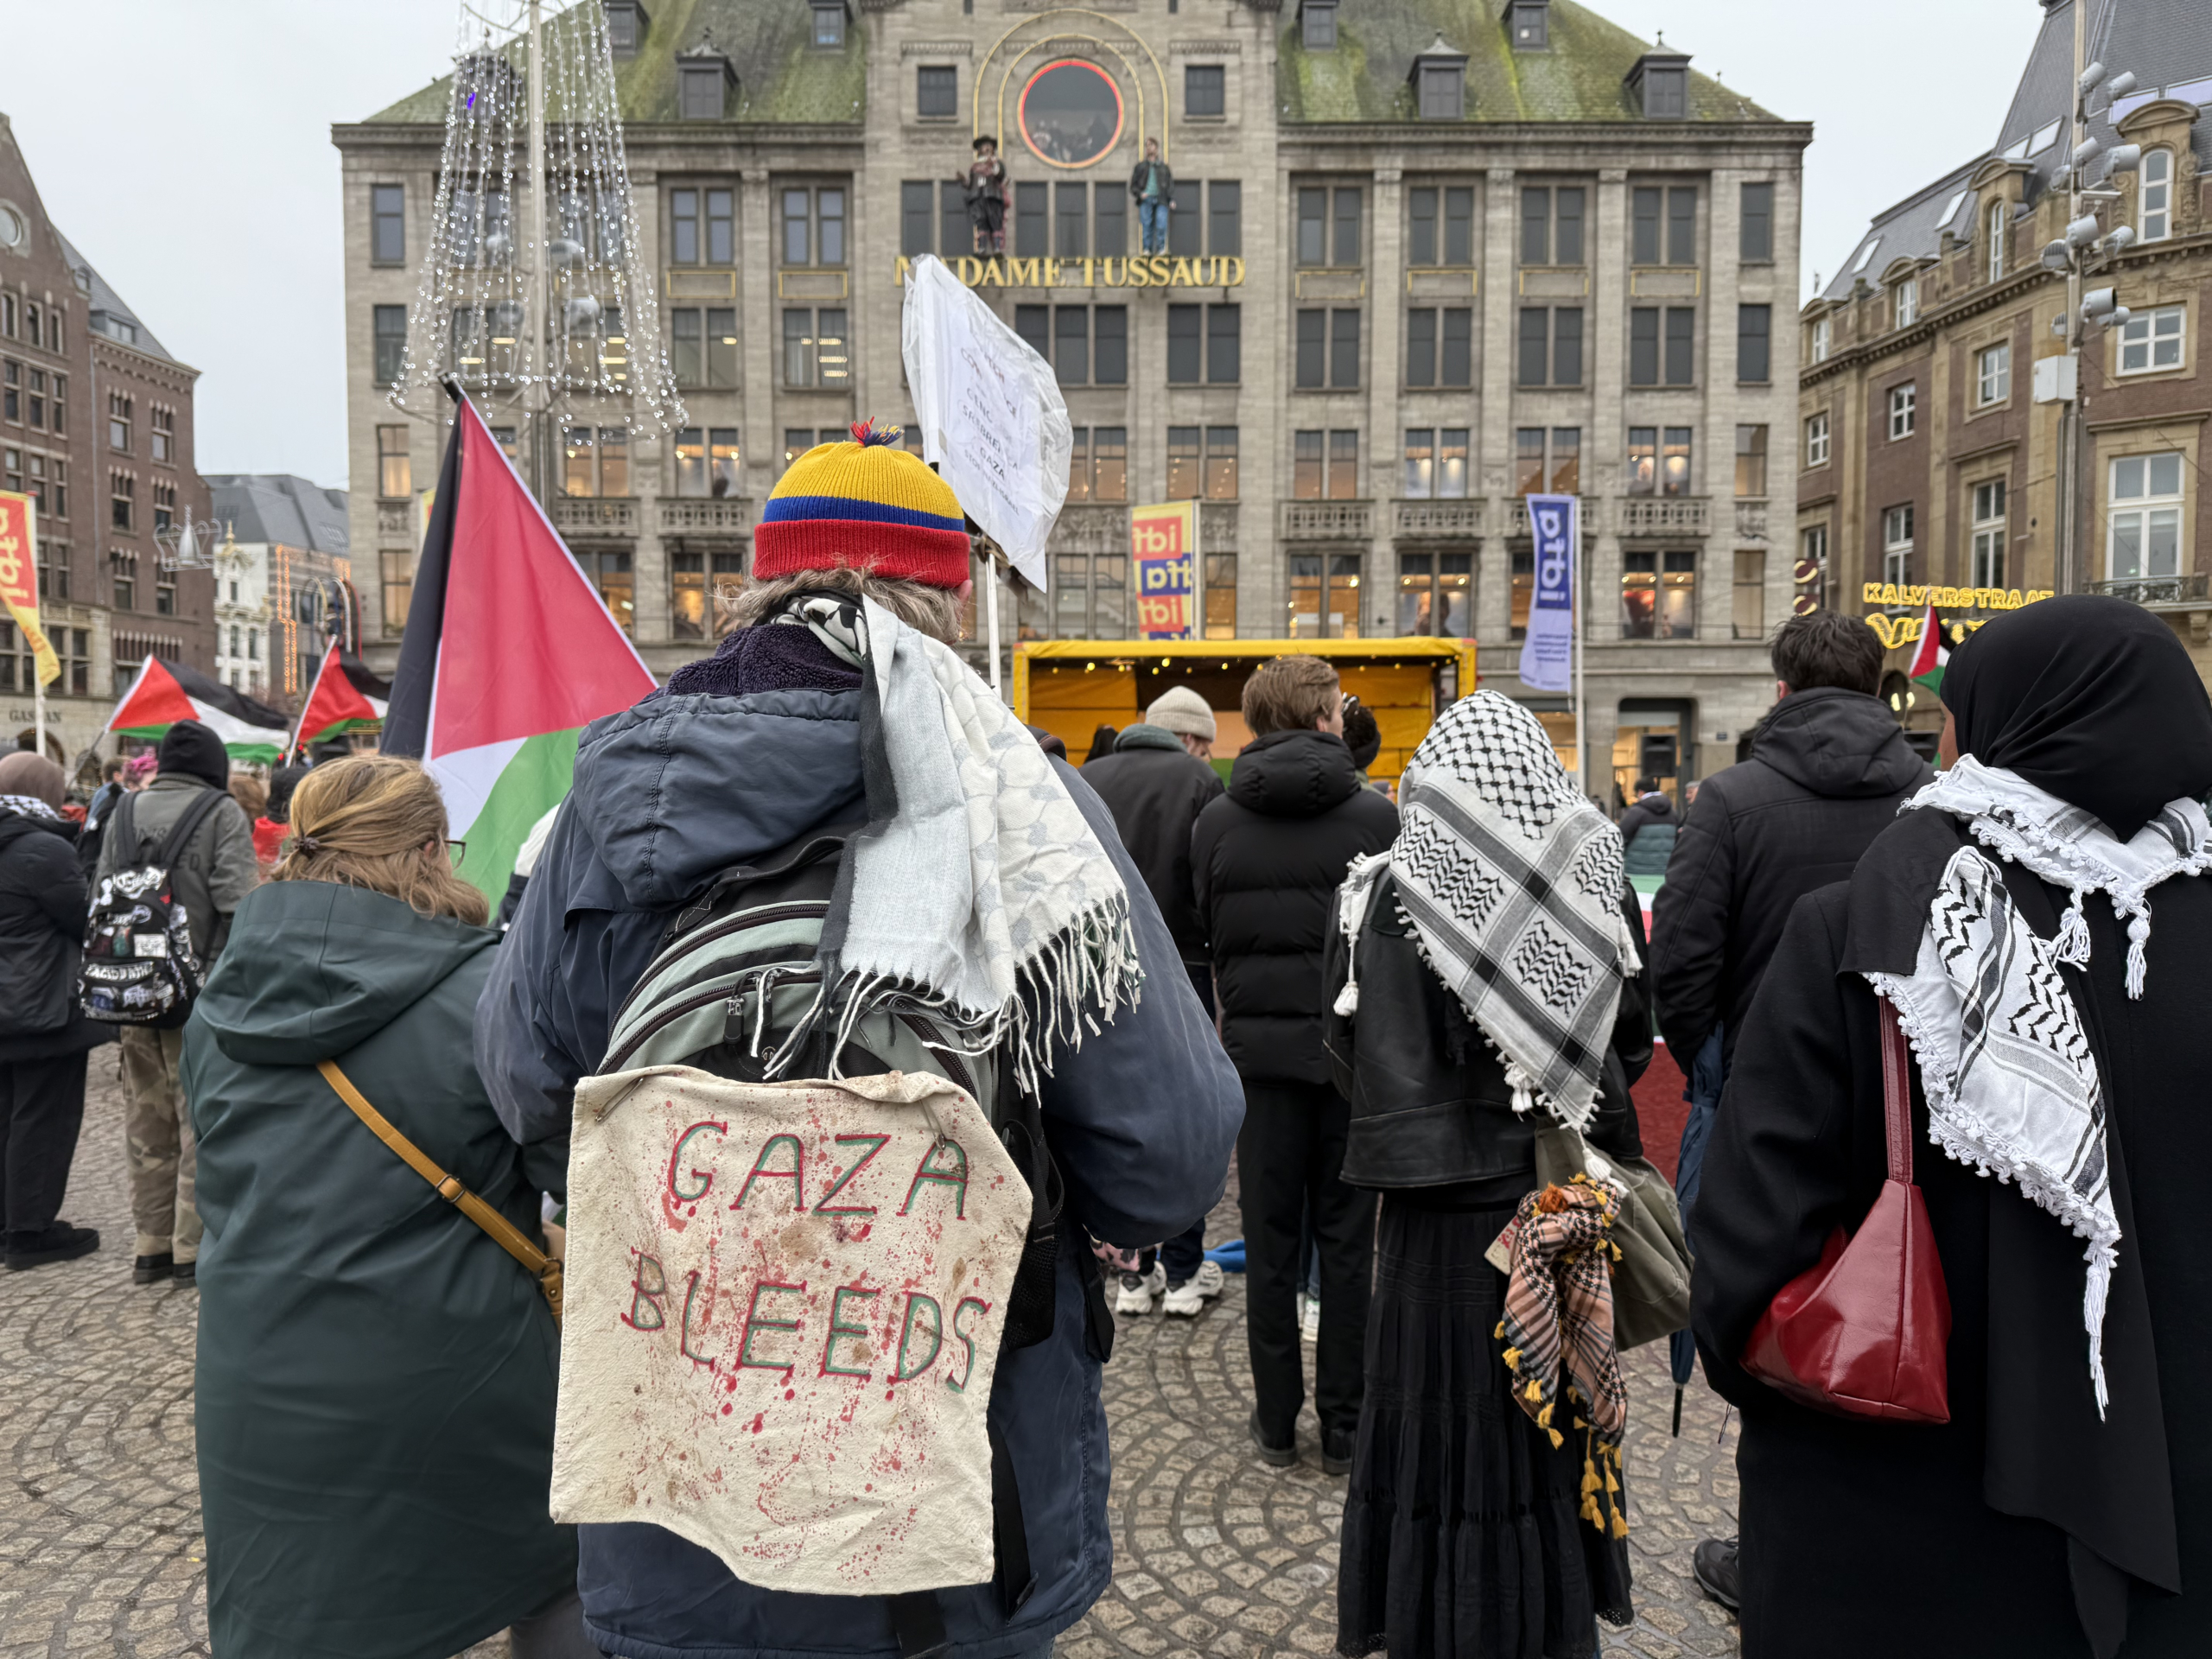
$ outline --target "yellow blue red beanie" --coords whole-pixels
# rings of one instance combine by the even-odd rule
[[[861,421],[852,425],[854,441],[817,445],[795,461],[772,491],[754,538],[753,576],[768,580],[811,569],[852,568],[887,578],[911,580],[949,590],[969,580],[970,544],[961,505],[950,488],[917,456],[893,445],[900,429]]]

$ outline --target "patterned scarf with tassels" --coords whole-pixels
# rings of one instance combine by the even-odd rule
[[[1572,1428],[1582,1434],[1584,1461],[1580,1514],[1603,1535],[1624,1539],[1629,1532],[1620,1474],[1620,1447],[1626,1424],[1626,1401],[1614,1338],[1611,1264],[1619,1255],[1608,1233],[1619,1211],[1620,1196],[1611,1185],[1578,1175],[1569,1185],[1548,1185],[1522,1199],[1508,1232],[1510,1268],[1503,1317],[1495,1334],[1505,1343],[1503,1358],[1516,1379],[1511,1391],[1517,1405],[1560,1447],[1566,1434],[1556,1421],[1560,1392],[1564,1390]]]

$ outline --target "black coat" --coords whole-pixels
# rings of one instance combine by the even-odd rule
[[[1754,735],[1751,759],[1706,779],[1678,833],[1651,918],[1653,983],[1661,1033],[1686,1070],[1716,1023],[1724,1026],[1724,1059],[1732,1057],[1749,1007],[1795,900],[1806,893],[1847,877],[1870,843],[1895,817],[1900,800],[1932,780],[1929,768],[1909,747],[1891,712],[1875,697],[1834,687],[1793,693],[1768,715]]]
[[[1225,791],[1215,769],[1188,753],[1171,733],[1167,745],[1154,744],[1146,735],[1160,728],[1135,726],[1121,734],[1114,753],[1087,763],[1081,774],[1110,809],[1122,840],[1155,899],[1185,963],[1206,963],[1206,927],[1196,907],[1192,867],[1192,834],[1200,810]]]
[[[0,1063],[61,1057],[108,1042],[113,1028],[83,1018],[78,1009],[75,988],[88,910],[88,888],[73,852],[74,826],[0,810]]]
[[[1514,1112],[1502,1061],[1466,1015],[1464,1007],[1421,958],[1409,929],[1398,913],[1396,879],[1386,870],[1376,880],[1357,951],[1357,1010],[1348,1017],[1334,1011],[1351,961],[1341,927],[1331,927],[1324,987],[1330,1006],[1324,1030],[1338,1087],[1352,1108],[1341,1179],[1352,1185],[1399,1188],[1473,1184],[1464,1196],[1471,1203],[1514,1204],[1529,1190],[1534,1177],[1535,1118]],[[1586,1133],[1592,1145],[1623,1156],[1641,1154],[1640,1134],[1630,1087],[1646,1068],[1653,1052],[1646,969],[1624,986],[1594,1112]],[[1641,948],[1643,923],[1636,894],[1624,887],[1622,912]]]
[[[1192,857],[1198,901],[1217,977],[1224,1046],[1242,1077],[1320,1084],[1333,1077],[1322,1039],[1321,1020],[1330,1001],[1324,984],[1323,957],[1336,892],[1352,857],[1384,849],[1397,836],[1398,813],[1388,798],[1363,786],[1343,739],[1325,732],[1276,732],[1255,741],[1236,757],[1226,793],[1204,810],[1193,830]]]
[[[2212,878],[2176,879],[2155,889],[2145,997],[2131,1001],[2122,988],[2127,937],[2101,898],[2085,906],[2093,938],[2089,967],[2063,970],[2088,1027],[2105,1085],[2114,1200],[2123,1233],[2102,1332],[2111,1411],[2099,1422],[2088,1376],[2082,1244],[2012,1186],[1980,1176],[1932,1147],[1915,1067],[1913,1159],[1944,1273],[1953,1322],[1948,1351],[1949,1424],[1896,1427],[1827,1416],[1789,1404],[1736,1368],[1752,1327],[1781,1286],[1815,1263],[1831,1230],[1858,1225],[1882,1185],[1885,1162],[1876,1010],[1854,920],[1892,838],[1964,833],[1953,821],[1911,812],[1875,846],[1853,883],[1826,887],[1797,903],[1752,1006],[1703,1164],[1693,1321],[1708,1379],[1744,1412],[1739,1465],[1745,1659],[1855,1659],[1891,1649],[1904,1630],[1917,1651],[2088,1659],[2074,1600],[2069,1535],[2045,1516],[2085,1516],[2113,1554],[2156,1560],[2163,1535],[2177,1539],[2183,1599],[2133,1586],[2123,1659],[2159,1659],[2204,1651],[2202,1604],[2212,1580],[2212,1449],[2195,1409],[2212,1356],[2212,1270],[2195,1172],[2212,1155],[2212,1116],[2203,1110],[2203,1077],[2212,1074]],[[2029,925],[2049,938],[2069,896],[2009,866],[2006,882]]]
[[[1678,822],[1672,800],[1662,793],[1654,792],[1638,798],[1624,813],[1618,825],[1624,847],[1631,845],[1637,833],[1647,825],[1675,826]]]

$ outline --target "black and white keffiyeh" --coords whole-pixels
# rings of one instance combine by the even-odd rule
[[[43,823],[62,824],[67,822],[63,816],[42,800],[34,797],[15,794],[0,794],[0,810],[9,811]]]
[[[2092,1377],[2101,1412],[2108,1402],[2101,1344],[2105,1304],[2121,1235],[2108,1181],[2106,1099],[2083,1022],[2059,969],[2088,963],[2091,941],[2082,906],[2091,893],[2104,893],[2128,927],[2127,995],[2138,998],[2144,988],[2152,890],[2165,879],[2212,870],[2212,827],[2197,801],[2177,799],[2159,810],[2132,839],[2123,843],[2097,818],[2007,772],[1965,756],[1906,804],[1906,810],[1938,810],[1958,818],[1980,845],[1961,847],[1942,869],[1910,975],[1868,972],[1869,982],[1895,1007],[1917,1058],[1930,1114],[1930,1139],[1953,1159],[2010,1183],[2084,1241],[2088,1274],[2083,1306]],[[2072,902],[2055,939],[2037,937],[2012,902],[1993,854],[2072,893]]]
[[[1127,890],[1116,868],[1035,739],[950,646],[909,626],[872,599],[818,589],[794,595],[772,622],[810,627],[833,653],[863,671],[861,737],[868,817],[836,889],[819,944],[823,993],[771,1063],[770,1075],[818,1027],[834,1029],[836,1052],[864,1014],[887,1007],[924,1011],[963,1049],[975,1052],[1010,1043],[1020,1081],[1032,1087],[1059,1042],[1078,1046],[1084,1031],[1138,996],[1141,977]]]
[[[1621,912],[1624,851],[1617,828],[1573,786],[1541,724],[1523,706],[1496,692],[1480,691],[1448,707],[1414,752],[1400,782],[1401,834],[1388,852],[1355,861],[1338,897],[1338,924],[1356,948],[1376,878],[1386,865],[1396,881],[1400,907],[1426,959],[1503,1060],[1517,1111],[1541,1105],[1576,1128],[1591,1117],[1623,982],[1641,966]],[[1339,995],[1340,1014],[1357,1009],[1357,978]]]

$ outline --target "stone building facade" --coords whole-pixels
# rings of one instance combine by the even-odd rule
[[[2059,587],[2061,374],[2069,347],[2066,278],[2039,257],[2067,232],[2069,196],[2053,177],[2066,161],[2074,15],[2064,1],[2051,5],[1997,143],[1987,154],[1929,184],[1881,215],[1800,318],[1797,552],[1825,602],[1869,619],[1892,645],[1892,667],[1908,663],[1931,594],[1948,628],[1961,632]],[[2134,243],[2098,264],[2084,286],[2113,289],[2132,315],[2122,327],[2085,329],[2080,371],[2084,430],[2075,501],[2078,586],[2131,599],[2162,613],[2212,674],[2212,497],[2202,487],[2211,362],[2202,333],[2212,280],[2212,33],[2202,0],[2110,0],[2090,14],[2088,53],[2113,75],[2133,69],[2139,86],[2116,103],[2093,96],[2089,131],[2103,149],[2139,146],[2140,164],[2111,176],[2120,200],[2096,207],[2101,232],[2130,226]],[[1900,683],[1889,686],[1911,727],[1933,731],[1942,721],[1935,700]]]
[[[204,521],[209,501],[194,463],[193,398],[198,372],[177,361],[50,220],[7,118],[0,114],[0,487],[39,499],[41,620],[60,661],[61,677],[47,689],[47,751],[67,766],[95,744],[118,694],[149,652],[209,670],[213,663],[213,580],[207,569],[173,569],[164,561],[162,537],[189,515]],[[13,625],[0,619],[0,730],[10,749],[32,730],[34,661]]]
[[[1566,700],[1529,695],[1515,674],[1532,569],[1522,494],[1550,487],[1582,497],[1589,586],[1590,787],[1709,771],[1773,700],[1764,641],[1793,601],[1788,530],[1769,508],[1796,499],[1795,359],[1775,330],[1796,295],[1802,125],[1781,120],[1569,0],[1384,0],[1353,8],[1120,0],[1078,10],[972,0],[610,1],[632,181],[688,419],[665,437],[626,430],[619,412],[565,411],[554,518],[659,673],[709,648],[715,584],[741,579],[760,504],[792,454],[863,416],[909,416],[899,347],[903,261],[944,256],[1058,371],[1079,442],[1046,592],[1008,600],[1009,626],[1030,637],[1128,637],[1128,506],[1198,498],[1208,632],[1259,638],[1472,634],[1484,684],[1531,698],[1564,750],[1576,739]],[[438,85],[334,136],[344,162],[353,521],[372,662],[391,663],[443,432],[405,420],[383,395],[429,231],[446,93]],[[1003,252],[977,248],[960,182],[983,135],[999,139],[1009,178]],[[1149,258],[1132,177],[1151,139],[1174,176],[1163,251]]]
[[[353,583],[346,491],[323,487],[293,474],[210,474],[207,479],[216,522],[225,537],[215,555],[217,678],[286,712],[297,713],[333,636],[351,653],[359,650],[359,598]]]

